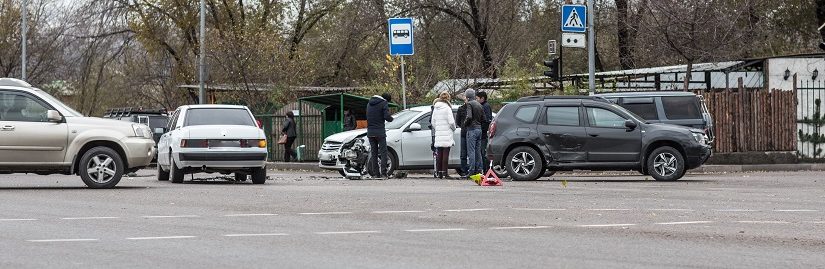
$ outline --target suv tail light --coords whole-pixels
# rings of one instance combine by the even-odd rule
[[[490,125],[488,132],[488,134],[489,138],[493,138],[496,132],[496,119],[493,119],[493,120]]]
[[[256,123],[258,127],[259,128],[263,129],[262,128],[262,121],[258,119],[256,119]]]

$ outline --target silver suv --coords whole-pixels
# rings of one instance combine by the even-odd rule
[[[123,174],[135,171],[148,165],[155,154],[152,132],[146,125],[84,116],[40,89],[35,88],[23,81],[9,78],[0,78],[0,173],[73,174],[79,175],[85,184],[91,188],[111,188],[118,184]]]

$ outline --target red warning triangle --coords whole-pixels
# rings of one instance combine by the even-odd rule
[[[503,185],[501,180],[494,171],[491,167],[488,171],[482,178],[480,186],[501,186]]]

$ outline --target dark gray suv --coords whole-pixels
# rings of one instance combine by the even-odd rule
[[[523,98],[502,108],[490,127],[490,141],[487,149],[488,157],[497,165],[503,165],[514,180],[536,180],[547,170],[553,171],[576,170],[635,170],[659,180],[668,181],[681,179],[687,170],[701,166],[711,156],[711,148],[708,144],[708,139],[703,130],[668,124],[650,124],[635,114],[601,97],[575,96],[541,96]]]

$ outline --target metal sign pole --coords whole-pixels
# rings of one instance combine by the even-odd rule
[[[401,75],[402,91],[402,95],[403,109],[407,109],[406,93],[405,76],[405,67],[404,56],[402,55],[400,56],[401,60]]]
[[[204,60],[205,56],[205,0],[200,0],[200,37],[199,44],[200,42],[199,55],[199,104],[206,104],[206,96],[204,84],[205,84]]]
[[[21,78],[24,82],[27,78],[26,76],[27,70],[27,28],[27,0],[23,0],[21,8],[21,32],[22,36],[21,47]]]
[[[588,60],[589,78],[588,80],[590,95],[593,95],[595,92],[595,35],[594,22],[595,20],[593,8],[593,4],[594,0],[587,0],[587,15],[588,37]]]

